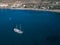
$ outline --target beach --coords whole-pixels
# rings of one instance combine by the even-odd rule
[[[0,8],[1,9],[6,9],[17,10],[30,10],[41,11],[45,11],[56,12],[60,13],[60,10],[56,9],[43,9],[31,8]]]
[[[55,12],[59,12],[60,14],[60,10],[56,9],[53,10],[49,9],[43,9],[31,8],[7,8],[9,9],[20,10],[31,10],[42,11],[48,11]]]

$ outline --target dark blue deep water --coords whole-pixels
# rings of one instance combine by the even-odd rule
[[[41,11],[27,10],[16,10],[4,9],[0,9],[0,45],[60,45],[60,13],[52,12],[45,11]],[[20,25],[21,23],[22,31],[25,33],[21,34],[19,34],[15,32],[14,31],[13,29],[16,27],[16,24],[19,29]]]

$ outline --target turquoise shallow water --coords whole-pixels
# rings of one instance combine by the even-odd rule
[[[52,12],[45,11],[41,11],[27,10],[16,10],[4,9],[0,9],[0,45],[60,45],[60,13]],[[21,34],[16,33],[12,30],[16,27],[17,24],[18,28],[20,28],[20,25],[21,23],[22,31],[25,33]]]

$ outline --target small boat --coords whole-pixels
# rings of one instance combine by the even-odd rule
[[[21,30],[21,26],[20,24],[20,29],[17,28],[17,25],[14,29],[14,32],[21,34],[23,34],[23,31]]]

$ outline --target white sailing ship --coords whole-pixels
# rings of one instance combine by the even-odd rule
[[[23,31],[21,30],[21,26],[20,24],[20,29],[17,28],[17,25],[14,29],[14,32],[21,34],[23,34]]]

